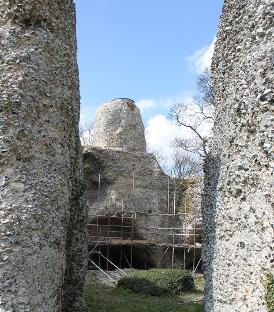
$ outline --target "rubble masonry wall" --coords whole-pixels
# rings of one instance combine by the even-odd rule
[[[212,154],[208,157],[205,167],[207,175],[203,208],[205,237],[204,264],[206,283],[205,310],[212,312],[259,311],[266,312],[264,280],[268,271],[273,271],[273,179],[273,160],[271,160],[271,150],[273,146],[273,80],[273,1],[263,0],[226,0],[224,6],[218,33],[212,67],[216,111]]]
[[[26,312],[84,311],[81,296],[84,275],[85,255],[85,237],[84,232],[86,216],[86,209],[82,199],[82,186],[80,148],[78,133],[79,99],[78,71],[76,61],[75,13],[73,0],[24,0],[18,1],[0,0],[0,171],[0,185],[1,189],[0,200],[0,311],[5,312],[17,311]]]

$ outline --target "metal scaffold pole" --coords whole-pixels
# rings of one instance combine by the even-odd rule
[[[170,207],[169,209],[170,202],[169,204],[170,200],[170,179],[168,176],[167,181],[167,212],[170,213]]]
[[[130,265],[131,269],[133,266],[133,247],[134,231],[134,218],[136,218],[136,214],[135,207],[134,208],[132,204],[132,211],[131,226],[131,250]]]
[[[101,183],[101,174],[98,174],[98,188],[97,197],[98,203],[99,205],[100,197]]]
[[[193,235],[194,233],[193,238],[193,246],[194,244],[193,251],[193,274],[195,271],[195,264],[196,258],[195,260],[196,256],[196,216],[194,216],[194,227],[193,225],[194,230]]]
[[[110,239],[110,216],[108,216],[108,220],[107,235],[107,257],[109,260],[109,255]],[[107,262],[107,270],[109,270],[109,262]]]
[[[173,232],[172,235],[172,270],[174,267],[174,263],[175,249],[175,245],[174,247],[175,241],[175,230],[176,224],[175,220],[176,208],[176,195],[174,191],[173,198],[173,214],[172,227],[173,225],[172,232]]]
[[[135,165],[133,165],[132,178],[132,187],[134,191],[135,188]]]
[[[123,233],[124,219],[124,208],[123,197],[121,202],[122,214],[121,222],[120,233],[120,241],[122,242],[123,237]],[[121,242],[120,246],[121,250],[120,248],[120,268],[122,268],[122,264],[123,252],[123,246]]]

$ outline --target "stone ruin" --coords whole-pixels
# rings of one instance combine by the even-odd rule
[[[148,225],[156,227],[157,218],[154,214],[166,212],[167,203],[167,181],[168,177],[162,171],[154,155],[146,152],[146,144],[144,134],[144,128],[139,109],[131,99],[120,98],[110,101],[100,106],[95,115],[94,132],[94,146],[88,146],[84,148],[83,155],[87,202],[89,209],[88,223],[96,223],[96,216],[101,215],[100,224],[104,224],[106,218],[110,215],[126,213],[129,215],[136,212],[144,214],[136,218],[135,231],[138,230],[135,234],[136,238],[149,240],[153,239],[152,234],[147,232],[145,229]]]
[[[86,258],[85,228],[86,218],[86,207],[82,198],[81,151],[78,133],[79,107],[79,84],[76,58],[75,13],[73,0],[62,1],[58,0],[28,0],[14,1],[0,0],[0,45],[1,49],[0,62],[0,155],[0,183],[1,187],[0,234],[0,312],[18,311],[23,312],[32,311],[55,312],[66,311],[81,312],[85,310],[81,299]]]
[[[83,156],[87,200],[89,211],[88,221],[90,250],[94,250],[94,245],[101,246],[105,256],[119,252],[118,256],[111,256],[110,260],[117,263],[122,248],[132,258],[132,252],[127,252],[127,248],[133,248],[133,265],[120,261],[120,265],[132,266],[136,268],[157,267],[181,267],[193,265],[200,259],[201,248],[201,230],[200,213],[194,209],[192,213],[179,214],[177,209],[180,205],[188,205],[187,209],[193,208],[200,196],[194,196],[200,187],[191,184],[192,193],[186,186],[185,190],[186,196],[185,201],[181,196],[176,203],[176,213],[173,206],[174,200],[173,195],[174,187],[170,179],[161,169],[154,155],[146,152],[146,146],[143,123],[138,109],[133,100],[122,98],[102,104],[95,114],[94,135],[94,146],[85,146]],[[176,252],[171,250],[171,246],[175,246]],[[120,247],[115,246],[115,240]],[[143,267],[144,261],[148,264]],[[134,215],[134,220],[130,219]]]
[[[212,155],[207,159],[206,166],[207,179],[205,185],[205,195],[203,207],[205,236],[204,265],[206,284],[205,311],[216,312],[254,311],[267,312],[264,281],[269,272],[274,273],[273,192],[273,154],[273,40],[273,1],[266,0],[256,1],[226,0],[224,6],[218,33],[212,67],[215,95],[216,117],[212,147]]]
[[[22,312],[33,311],[53,312],[66,311],[81,312],[85,310],[81,297],[85,268],[86,249],[85,234],[86,210],[83,198],[80,147],[78,135],[79,99],[78,72],[76,62],[75,14],[72,0],[60,1],[25,0],[17,1],[0,0],[0,44],[1,48],[0,67],[0,121],[1,161],[0,172],[1,193],[0,230],[0,312],[18,311]],[[212,68],[216,102],[215,136],[212,145],[212,153],[206,161],[205,193],[203,202],[204,236],[205,245],[203,259],[206,283],[205,310],[219,312],[251,311],[266,312],[264,280],[268,271],[273,273],[273,197],[271,179],[273,164],[270,159],[273,141],[273,1],[267,0],[254,1],[226,0],[219,29]],[[100,134],[100,127],[96,135],[99,146],[85,152],[84,157],[90,160],[90,171],[85,161],[87,179],[98,189],[98,181],[94,176],[103,160],[109,157],[131,177],[122,176],[112,191],[110,201],[114,206],[121,201],[121,187],[125,191],[123,206],[139,198],[131,194],[134,188],[139,195],[144,187],[150,190],[157,182],[160,190],[164,177],[151,155],[145,153],[142,128],[140,124],[138,136],[131,133],[133,145],[126,147],[123,143],[130,134],[120,128],[108,128],[106,119],[100,126],[117,134],[117,140],[104,141]],[[108,187],[108,181],[115,182],[114,173],[102,178],[102,190],[88,194],[89,205],[96,205],[91,201],[102,195]],[[131,100],[117,100],[112,104],[124,105],[122,112],[129,115],[137,112]],[[146,172],[146,180],[137,179],[141,161],[145,169],[148,163],[151,169]],[[145,199],[153,211],[156,203],[163,193]],[[106,211],[106,203],[102,200],[102,206],[96,209]],[[116,170],[105,166],[105,172]],[[152,184],[145,182],[154,176]],[[147,205],[139,205],[141,209],[147,209]],[[106,157],[106,148],[111,153]]]

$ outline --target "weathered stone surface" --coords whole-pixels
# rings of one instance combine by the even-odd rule
[[[156,227],[164,223],[157,215],[159,213],[167,212],[167,184],[168,178],[161,169],[154,155],[150,153],[146,153],[144,133],[144,129],[139,110],[135,105],[133,101],[128,99],[118,99],[102,105],[96,113],[94,128],[95,138],[95,146],[84,148],[83,157],[87,199],[89,210],[89,223],[96,223],[97,215],[106,216],[122,215],[125,212],[132,213],[137,212],[137,218],[134,220],[133,239],[152,240],[156,241]],[[160,264],[160,249],[155,250],[150,248],[149,253],[150,262],[156,266]],[[118,226],[122,220],[118,219],[116,220],[112,219],[112,222],[117,222]],[[124,223],[132,221],[124,219]],[[120,236],[120,229],[116,235]]]
[[[134,101],[126,98],[121,98],[119,99],[115,99],[100,106],[95,115],[94,140],[94,145],[103,148],[120,148],[124,150],[131,151],[146,152],[146,145],[144,133],[144,128],[140,114],[139,108],[135,105]]]
[[[154,214],[166,212],[167,206],[167,177],[160,168],[154,155],[150,153],[131,152],[113,149],[104,149],[97,147],[85,147],[83,152],[84,156],[84,165],[87,199],[89,210],[89,221],[92,222],[92,217],[97,213],[108,215],[108,211],[132,211],[143,212],[144,216],[138,215],[137,226],[140,230],[140,236],[144,239],[152,239],[151,233],[145,229],[149,226],[156,227],[157,218]],[[98,184],[98,176],[100,173],[100,190]]]
[[[133,100],[125,98],[120,98],[104,104],[97,109],[94,126],[95,146],[84,148],[84,165],[85,179],[87,186],[87,199],[89,210],[89,219],[90,223],[93,215],[97,213],[108,215],[108,211],[135,211],[145,213],[143,218],[139,214],[138,223],[139,228],[145,227],[140,234],[143,238],[149,239],[149,232],[145,229],[149,226],[156,226],[156,213],[164,212],[167,208],[167,177],[161,169],[154,155],[150,153],[146,153],[146,145],[144,133],[144,128],[139,109],[135,105]],[[147,214],[152,214],[152,216],[147,218]]]
[[[84,233],[85,223],[85,206],[82,201],[82,186],[79,137],[78,137],[79,99],[78,73],[76,61],[75,16],[73,1],[61,1],[24,0],[18,1],[0,0],[0,158],[0,242],[0,312],[18,311],[22,312],[33,311],[53,312],[58,311],[83,311],[81,296],[84,275],[85,243]]]
[[[273,1],[264,0],[254,1],[226,0],[224,6],[218,34],[212,68],[215,93],[216,119],[212,152],[206,163],[207,178],[205,184],[206,195],[203,203],[205,237],[204,264],[206,284],[205,310],[212,312],[258,311],[265,312],[266,308],[263,281],[267,272],[273,270],[273,184],[271,176],[273,172],[273,163],[271,159],[271,150],[273,143]]]

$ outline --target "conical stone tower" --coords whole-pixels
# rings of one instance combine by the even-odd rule
[[[146,145],[144,133],[144,128],[139,109],[135,104],[133,100],[126,98],[119,98],[103,104],[97,111],[95,117],[95,125],[94,132],[95,146],[103,148],[120,148],[124,150],[138,152],[146,152]]]

